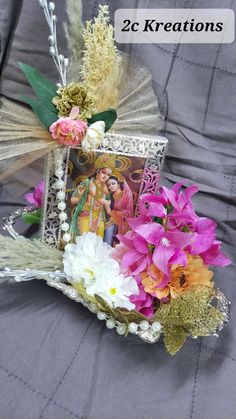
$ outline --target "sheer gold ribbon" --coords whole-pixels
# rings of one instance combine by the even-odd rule
[[[49,132],[42,126],[40,122],[31,110],[25,106],[17,103],[3,97],[1,98],[0,119],[0,182],[19,170],[45,155],[51,150],[59,146],[57,142],[53,140]]]

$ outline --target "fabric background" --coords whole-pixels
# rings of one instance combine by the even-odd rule
[[[188,419],[236,419],[235,385],[236,381],[236,327],[234,322],[236,309],[235,303],[236,185],[235,180],[236,134],[236,42],[225,45],[121,45],[121,48],[131,53],[152,72],[154,89],[158,95],[161,112],[166,116],[165,133],[169,140],[169,153],[163,173],[163,183],[169,185],[184,178],[199,184],[200,192],[194,201],[199,214],[213,217],[219,224],[219,237],[224,243],[224,250],[234,259],[234,265],[225,269],[215,269],[216,282],[231,300],[231,321],[218,338],[214,337],[188,341],[182,350],[173,358],[165,352],[163,344],[148,345],[130,335],[126,339],[105,328],[105,324],[81,306],[40,282],[0,286],[0,419]],[[47,30],[42,12],[35,0],[0,0],[1,12],[0,18],[1,94],[19,101],[22,93],[30,93],[24,77],[17,68],[17,61],[30,63],[56,81],[56,74],[48,53]],[[166,7],[219,7],[236,9],[236,0],[128,0],[109,0],[112,17],[114,10],[121,7],[161,8]],[[14,195],[14,184],[10,181],[0,188],[1,217],[24,203],[24,197]],[[43,162],[39,162],[32,167],[19,173],[18,181],[29,187],[42,177]],[[84,0],[84,19],[93,18],[99,1]],[[55,0],[59,20],[65,20],[65,0]],[[66,51],[63,33],[59,32],[61,50]],[[18,229],[27,232],[25,226],[19,224]]]

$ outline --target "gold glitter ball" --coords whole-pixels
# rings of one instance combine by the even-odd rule
[[[57,93],[58,95],[53,98],[52,103],[57,107],[58,111],[60,117],[64,117],[69,116],[71,110],[74,106],[78,106],[80,109],[80,113],[78,116],[79,119],[86,121],[95,111],[95,101],[93,96],[87,90],[82,83],[70,83],[65,86],[58,89]]]

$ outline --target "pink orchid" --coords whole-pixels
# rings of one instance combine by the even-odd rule
[[[174,185],[171,189],[169,189],[165,187],[164,186],[160,188],[160,197],[165,201],[165,205],[169,206],[172,205],[174,210],[178,212],[181,211],[181,212],[186,211],[189,213],[191,213],[195,214],[192,202],[191,201],[192,196],[196,194],[198,192],[198,188],[197,185],[190,185],[192,186],[186,188],[184,191],[180,190],[182,186],[183,186],[185,182],[181,182],[183,183],[178,183]]]
[[[208,218],[204,217],[196,217],[195,219],[188,223],[188,230],[195,233],[195,239],[185,250],[189,253],[193,255],[200,255],[204,261],[204,263],[208,265],[225,266],[232,262],[220,251],[222,243],[216,239],[216,232],[217,224],[212,220]]]
[[[159,217],[165,226],[166,230],[173,231],[176,229],[182,232],[194,233],[194,240],[184,249],[193,255],[199,255],[203,254],[209,256],[213,251],[215,255],[218,248],[216,263],[225,263],[230,260],[219,251],[219,244],[217,247],[214,245],[216,237],[216,223],[212,220],[206,217],[198,217],[194,210],[191,200],[192,196],[196,193],[198,189],[196,185],[192,185],[183,192],[179,190],[183,184],[180,183],[173,186],[174,187],[170,190],[164,187],[160,188],[160,196],[148,195],[141,196],[139,209],[141,214],[146,217],[145,223],[150,223],[150,217]],[[211,257],[211,262],[216,259]],[[172,206],[172,211],[170,212],[170,206]]]
[[[130,301],[134,304],[135,304],[135,310],[144,315],[147,317],[152,317],[154,313],[153,306],[154,297],[151,295],[145,292],[143,285],[142,285],[140,276],[136,276],[135,278],[138,285],[139,293],[139,295],[134,295],[129,297]]]
[[[82,141],[86,133],[88,127],[86,122],[76,118],[79,113],[79,107],[74,107],[71,111],[69,117],[62,117],[52,124],[49,129],[51,133],[53,138],[57,140],[60,144],[74,148],[79,145]]]
[[[178,183],[173,186],[171,190],[165,187],[160,187],[160,195],[165,202],[165,204],[168,209],[168,224],[171,226],[181,227],[193,222],[197,218],[198,218],[194,210],[193,204],[191,201],[192,196],[197,193],[198,189],[197,185],[193,185],[185,189],[184,191],[180,190],[184,183]]]
[[[181,183],[174,185],[173,189],[169,189],[165,187],[160,188],[160,196],[145,194],[140,197],[139,204],[139,209],[140,213],[144,216],[149,216],[153,217],[164,218],[167,226],[171,228],[178,228],[191,224],[198,218],[194,211],[193,205],[191,201],[191,197],[197,192],[197,186],[193,185],[185,190],[185,192],[179,192],[179,190],[182,185]]]
[[[45,182],[42,180],[38,182],[38,183],[35,187],[34,191],[25,195],[25,199],[31,204],[35,205],[37,208],[41,208],[43,204],[43,199],[45,187]]]
[[[191,199],[198,189],[195,184],[181,191],[182,183],[174,185],[172,189],[161,187],[159,196],[146,194],[141,196],[139,200],[139,216],[128,220],[129,225],[131,229],[126,235],[117,235],[120,242],[120,261],[123,270],[132,275],[137,275],[148,269],[152,263],[163,273],[168,280],[170,274],[171,266],[175,264],[187,266],[187,253],[194,255],[200,255],[206,264],[212,264],[224,266],[230,263],[229,259],[220,252],[221,243],[216,240],[216,223],[212,220],[206,217],[198,217],[194,210]]]
[[[204,217],[199,217],[194,220],[188,225],[189,230],[195,233],[195,240],[187,248],[188,252],[193,255],[197,255],[203,252],[208,250],[212,245],[216,237],[216,223],[212,220],[208,218]]]
[[[137,275],[144,270],[151,262],[152,256],[147,242],[139,235],[132,231],[130,231],[124,235],[117,235],[118,240],[119,238],[120,243],[119,247],[117,246],[113,254],[114,258],[120,261],[121,265],[122,271],[126,272],[131,275]]]
[[[185,215],[189,219],[195,219],[197,216],[194,211],[193,205],[191,201],[192,196],[197,193],[198,189],[197,185],[193,185],[185,189],[185,191],[179,191],[183,183],[176,183],[171,190],[163,186],[160,189],[160,195],[143,194],[139,199],[139,211],[143,216],[166,217],[170,211],[172,206],[172,213],[177,214],[181,213]]]
[[[134,219],[129,219],[128,221],[130,226],[144,241],[148,247],[148,245],[154,248],[152,258],[153,262],[158,268],[161,271],[167,275],[169,275],[170,271],[169,264],[180,264],[186,267],[187,261],[186,254],[183,249],[194,241],[195,237],[195,233],[187,233],[177,230],[178,229],[167,230],[160,224],[149,219],[144,222],[143,215]]]
[[[166,207],[167,203],[165,199],[162,198],[164,197],[148,194],[144,194],[140,196],[139,201],[139,210],[140,214],[144,217],[160,217],[162,218],[167,216],[167,211]]]
[[[161,302],[170,303],[169,287],[172,281],[182,280],[182,276],[174,278],[174,273],[181,274],[184,270],[192,269],[188,265],[190,260],[200,260],[206,272],[208,265],[225,266],[232,262],[221,252],[221,242],[216,239],[216,223],[208,217],[199,217],[195,212],[191,199],[198,189],[195,184],[181,192],[182,183],[174,185],[171,189],[161,187],[159,196],[147,194],[143,195],[139,198],[139,216],[127,220],[131,229],[127,234],[117,236],[120,242],[115,249],[113,255],[119,262],[123,273],[134,276],[139,289],[139,295],[130,297],[131,302],[135,305],[135,310],[151,318],[155,310],[155,302],[158,298]],[[179,282],[179,287],[183,286]]]
[[[202,253],[200,255],[206,265],[210,265],[219,266],[223,267],[228,265],[231,264],[231,260],[224,255],[220,250],[221,250],[221,242],[217,240],[214,240],[214,241],[209,249]]]

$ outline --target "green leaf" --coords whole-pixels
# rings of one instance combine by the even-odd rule
[[[134,322],[139,323],[143,320],[148,320],[147,317],[146,317],[140,313],[134,310],[130,311],[128,311],[120,309],[116,309],[116,317],[119,321],[127,323]]]
[[[23,63],[19,63],[20,68],[24,73],[28,81],[36,95],[44,105],[48,109],[56,114],[57,114],[57,108],[53,105],[52,100],[56,95],[57,90],[57,86],[53,83],[47,79],[39,72],[33,67],[29,65]]]
[[[31,107],[42,123],[47,129],[49,128],[51,124],[55,122],[58,118],[56,114],[45,107],[44,103],[37,100],[34,100],[29,97],[25,96],[22,96],[25,102],[26,103],[31,106]]]
[[[40,209],[36,210],[36,211],[23,214],[22,219],[23,217],[23,221],[27,224],[40,224],[41,218],[41,211]]]
[[[224,320],[224,316],[223,315],[217,308],[209,306],[207,309],[205,317],[199,322],[197,322],[189,327],[190,333],[191,331],[192,336],[207,336],[211,335],[216,332],[217,328],[222,324]]]
[[[83,282],[79,281],[72,281],[71,284],[79,293],[82,298],[86,301],[91,302],[95,304],[97,304],[95,297],[88,295],[85,288],[83,284]]]
[[[95,296],[96,300],[99,310],[106,313],[108,315],[109,315],[113,317],[117,317],[115,315],[115,309],[114,309],[103,299],[100,296],[96,295]]]
[[[179,326],[170,326],[164,328],[164,342],[166,350],[168,351],[170,355],[175,355],[181,348],[183,346],[188,335],[188,333],[183,327]]]
[[[117,118],[117,113],[115,109],[110,108],[110,109],[107,110],[100,113],[99,113],[92,115],[92,117],[88,119],[88,125],[90,125],[98,121],[104,121],[105,123],[105,132],[107,132],[112,126]]]

